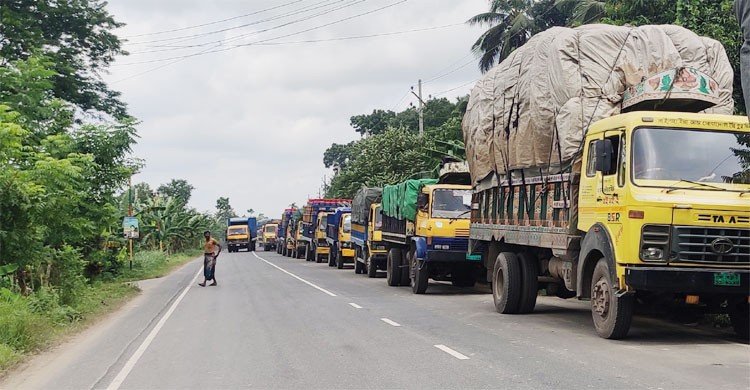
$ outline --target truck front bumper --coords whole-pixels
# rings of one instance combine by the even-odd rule
[[[355,252],[354,249],[342,249],[341,252],[341,254],[343,257],[352,258],[355,256]]]
[[[750,295],[750,269],[733,270],[706,268],[644,267],[627,267],[625,271],[625,281],[627,286],[632,289],[659,292],[694,294],[709,293],[713,294]]]
[[[317,246],[316,249],[316,253],[320,255],[324,254],[326,255],[330,253],[330,247],[326,246]]]
[[[426,261],[447,262],[467,262],[466,251],[437,250],[432,250],[428,249],[426,252]]]

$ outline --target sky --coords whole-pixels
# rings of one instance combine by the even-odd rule
[[[175,178],[186,180],[195,187],[189,204],[201,211],[214,211],[217,197],[228,197],[238,215],[250,209],[274,218],[293,202],[302,206],[309,197],[318,197],[323,181],[334,174],[322,164],[323,153],[333,143],[346,143],[360,137],[349,125],[349,117],[381,109],[402,110],[418,102],[409,92],[421,77],[424,81],[423,95],[453,98],[467,93],[480,74],[470,47],[483,30],[463,23],[472,16],[487,10],[487,0],[110,0],[108,8],[117,21],[127,23],[115,33],[126,40],[125,48],[131,55],[119,57],[104,80],[121,93],[132,115],[140,120],[138,141],[133,155],[145,160],[145,167],[132,181],[149,183],[153,189]],[[349,39],[377,34],[393,34],[374,37]]]

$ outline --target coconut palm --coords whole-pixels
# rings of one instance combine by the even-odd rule
[[[486,72],[496,64],[505,59],[512,51],[526,43],[535,34],[553,26],[561,26],[566,24],[567,18],[562,9],[555,6],[555,0],[490,0],[490,8],[488,12],[478,14],[466,22],[471,25],[490,26],[473,44],[472,50],[480,56],[479,67],[482,72]]]
[[[606,8],[605,10],[606,1],[596,0],[555,0],[555,7],[569,14],[568,24],[574,26],[597,22],[606,16]]]

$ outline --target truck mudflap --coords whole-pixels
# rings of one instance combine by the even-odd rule
[[[627,267],[625,271],[625,282],[628,287],[637,290],[694,294],[706,293],[717,294],[750,295],[750,270],[746,269],[734,270],[726,270],[710,268],[685,268],[663,267]]]

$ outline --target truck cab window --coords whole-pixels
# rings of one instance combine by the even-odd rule
[[[612,136],[607,137],[604,139],[610,140],[612,144],[612,152],[609,156],[610,160],[610,170],[602,173],[605,176],[609,176],[613,175],[617,173],[619,169],[618,162],[620,159],[620,134]]]
[[[588,146],[588,153],[586,171],[586,177],[594,177],[596,172],[596,156],[594,144],[595,140],[592,140]]]

